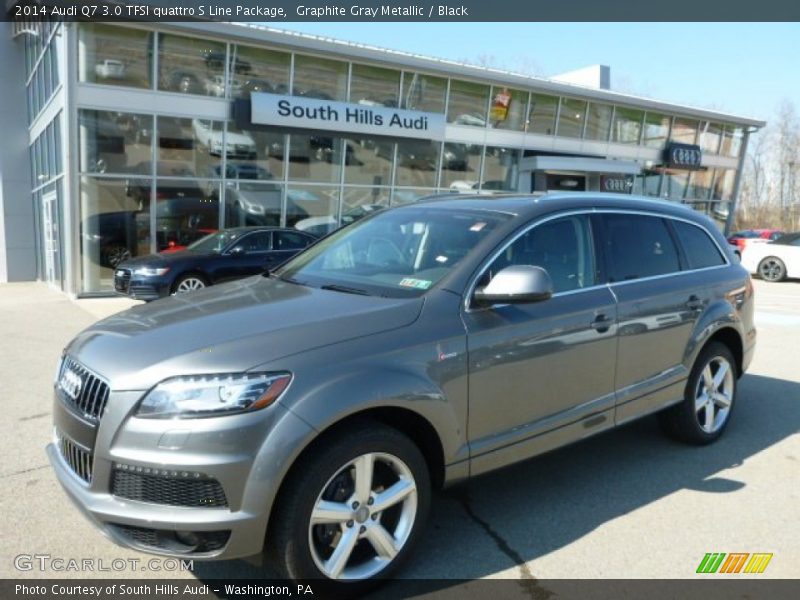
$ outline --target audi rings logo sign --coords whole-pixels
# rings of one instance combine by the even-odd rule
[[[630,194],[632,192],[634,180],[632,175],[604,175],[601,179],[601,190],[606,192]]]
[[[59,386],[70,399],[77,400],[79,396],[83,383],[82,378],[74,371],[68,368],[65,368],[59,381]]]
[[[666,166],[687,169],[697,169],[701,168],[702,153],[700,147],[695,145],[675,143],[668,143],[665,149],[665,158]]]

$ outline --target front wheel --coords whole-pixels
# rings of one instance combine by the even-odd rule
[[[729,348],[723,344],[713,341],[701,351],[690,374],[685,390],[683,401],[659,414],[661,424],[667,434],[680,441],[697,445],[709,444],[720,437],[728,423],[736,394],[737,380],[736,362]]]
[[[198,275],[192,274],[186,274],[177,279],[173,286],[172,291],[172,295],[186,293],[204,288],[207,286],[205,279]]]
[[[760,262],[758,268],[758,272],[761,278],[767,281],[774,282],[779,282],[786,278],[786,267],[782,260],[776,257],[767,257]]]
[[[401,432],[372,421],[359,421],[318,443],[293,469],[272,518],[267,542],[269,551],[283,575],[296,580],[315,579],[330,591],[351,595],[363,593],[391,574],[410,553],[423,528],[430,502],[431,486],[427,465],[417,446]]]

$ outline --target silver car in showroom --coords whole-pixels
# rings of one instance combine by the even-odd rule
[[[735,407],[737,381],[752,360],[755,344],[752,284],[710,219],[684,206],[634,197],[586,193],[543,196],[447,197],[380,211],[317,242],[274,272],[136,307],[96,323],[77,336],[65,349],[55,383],[54,437],[48,455],[62,487],[91,521],[116,543],[158,554],[196,559],[230,559],[265,552],[286,578],[319,580],[322,586],[355,594],[392,575],[427,531],[425,521],[434,491],[656,412],[666,432],[688,443],[706,445],[721,436]]]

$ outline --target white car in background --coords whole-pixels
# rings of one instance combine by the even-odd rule
[[[105,79],[124,79],[126,72],[126,67],[122,61],[114,59],[106,59],[99,62],[95,66],[95,73],[98,78]]]
[[[776,282],[789,278],[800,278],[800,232],[786,234],[773,241],[764,241],[764,243],[749,243],[742,252],[741,263],[750,273],[756,274],[765,280]]]
[[[221,122],[201,119],[194,119],[192,123],[195,137],[202,145],[206,146],[210,155],[221,156],[223,152],[223,131]],[[227,158],[233,158],[254,160],[257,154],[256,145],[250,134],[228,131],[225,143]]]

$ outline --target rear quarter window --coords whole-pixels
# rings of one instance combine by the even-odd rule
[[[718,247],[709,234],[700,227],[680,221],[672,221],[677,236],[684,251],[690,269],[699,269],[722,265],[726,262]]]

